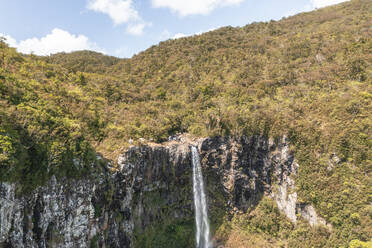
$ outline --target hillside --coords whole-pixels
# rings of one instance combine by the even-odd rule
[[[107,56],[103,54],[91,51],[76,51],[78,52],[66,53],[60,53],[54,54],[45,58],[46,63],[58,64],[65,68],[68,68],[70,71],[75,73],[80,71],[81,72],[100,73],[98,74],[107,73],[109,68],[118,63],[121,59],[110,56]]]
[[[42,57],[20,54],[0,40],[0,179],[21,182],[26,192],[43,183],[53,174],[78,177],[92,169],[90,165],[96,163],[96,152],[115,162],[119,154],[128,149],[130,138],[136,144],[166,141],[171,134],[188,133],[198,137],[257,135],[278,139],[287,136],[300,166],[296,182],[296,189],[302,202],[313,204],[321,216],[333,225],[333,231],[323,237],[320,230],[311,232],[297,230],[298,238],[310,239],[331,240],[335,247],[344,247],[352,240],[370,241],[372,230],[372,183],[371,179],[372,159],[371,125],[372,75],[372,2],[368,0],[353,0],[349,2],[276,21],[250,24],[240,28],[226,27],[200,35],[162,42],[129,59],[119,59],[88,51]],[[281,233],[258,227],[257,233],[274,236]]]

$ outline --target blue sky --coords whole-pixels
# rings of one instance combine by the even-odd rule
[[[1,0],[0,31],[0,36],[4,36],[11,47],[16,47],[18,51],[25,53],[32,52],[39,55],[45,55],[63,51],[68,52],[76,50],[88,49],[119,57],[128,57],[164,40],[201,33],[224,26],[243,26],[255,21],[279,20],[283,17],[341,2],[345,0],[205,0],[65,0],[61,1],[53,0]]]

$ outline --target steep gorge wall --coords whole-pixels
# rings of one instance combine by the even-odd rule
[[[198,146],[205,179],[210,216],[213,231],[221,224],[222,217],[238,212],[244,212],[256,206],[264,194],[276,200],[278,206],[294,223],[298,219],[296,213],[308,219],[311,224],[326,223],[316,215],[311,206],[297,204],[297,196],[294,190],[294,180],[298,166],[289,150],[289,146],[285,138],[277,142],[261,137],[255,137],[190,139],[185,136],[177,136],[171,141],[160,145],[156,144],[131,148],[118,159],[119,170],[112,172],[108,169],[92,177],[79,180],[58,180],[54,177],[44,186],[27,195],[18,196],[16,192],[17,184],[0,183],[0,247],[160,247],[166,245],[170,247],[192,247],[194,243],[194,220],[190,145]]]

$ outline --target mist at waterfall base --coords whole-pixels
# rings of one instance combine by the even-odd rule
[[[198,151],[196,147],[191,147],[192,156],[193,178],[193,190],[195,211],[196,231],[195,237],[196,241],[196,248],[210,248],[210,231],[208,218],[207,207],[203,178],[200,161],[199,155]]]

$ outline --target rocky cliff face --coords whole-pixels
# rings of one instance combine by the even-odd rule
[[[48,184],[35,190],[32,194],[16,196],[16,184],[0,183],[0,247],[166,247],[192,247],[194,243],[194,223],[190,145],[197,146],[199,150],[205,179],[212,229],[217,229],[222,217],[236,212],[245,212],[255,206],[265,194],[276,200],[278,207],[295,223],[297,219],[296,213],[308,219],[312,224],[326,223],[317,216],[313,207],[297,204],[297,196],[294,190],[294,180],[298,166],[290,152],[288,144],[285,138],[277,142],[261,137],[212,138],[193,140],[181,135],[162,145],[149,145],[131,148],[118,159],[118,170],[114,171],[107,170],[92,177],[79,180],[64,180],[53,177]]]

